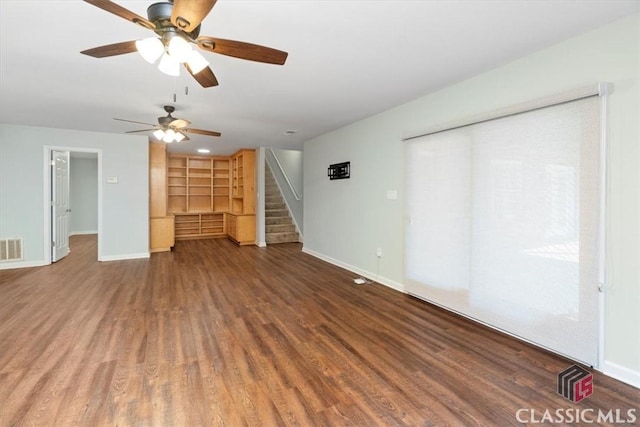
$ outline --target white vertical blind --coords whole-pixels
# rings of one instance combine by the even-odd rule
[[[410,219],[406,229],[406,286],[410,293],[591,365],[596,365],[598,358],[598,236],[599,212],[600,100],[596,96],[417,138],[406,143],[406,212]]]

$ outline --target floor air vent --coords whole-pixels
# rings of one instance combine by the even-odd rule
[[[23,244],[22,238],[13,238],[9,239],[4,239],[0,240],[0,261],[15,261],[23,259]]]

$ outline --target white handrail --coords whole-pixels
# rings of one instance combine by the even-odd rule
[[[294,196],[297,201],[301,200],[301,198],[296,191],[289,179],[286,172],[280,162],[278,158],[273,149],[274,148],[269,148],[270,151],[277,165],[285,179],[290,189]]]

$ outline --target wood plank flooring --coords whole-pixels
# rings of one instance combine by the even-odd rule
[[[267,248],[239,247],[225,239],[180,241],[173,252],[153,254],[151,259],[97,263],[95,236],[74,236],[71,241],[72,254],[54,265],[39,268],[0,271],[0,426],[28,425],[137,426],[425,426],[520,425],[515,412],[524,407],[519,419],[533,423],[547,410],[587,410],[586,419],[595,419],[597,412],[619,409],[624,418],[632,408],[640,420],[640,390],[594,372],[594,395],[575,404],[556,394],[556,375],[573,363],[378,284],[353,285],[354,274],[302,253],[299,244],[274,245]]]

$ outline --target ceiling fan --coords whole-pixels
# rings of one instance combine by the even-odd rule
[[[178,142],[189,140],[187,133],[197,134],[217,137],[222,136],[220,132],[189,128],[190,122],[186,120],[172,117],[172,113],[176,110],[174,106],[164,106],[165,113],[167,111],[167,116],[158,117],[158,125],[147,123],[123,119],[117,118],[113,118],[115,120],[152,126],[153,128],[129,131],[125,133],[137,133],[153,131],[153,135],[159,140],[167,143]]]
[[[137,51],[151,64],[160,59],[158,67],[164,73],[175,76],[179,75],[181,63],[202,87],[217,86],[218,82],[206,59],[190,45],[195,44],[202,50],[247,60],[280,65],[285,63],[289,53],[267,47],[239,41],[222,39],[199,35],[202,20],[206,17],[215,4],[217,0],[173,0],[151,4],[147,10],[148,20],[109,0],[83,0],[88,3],[155,32],[156,36],[142,40],[122,42],[98,47],[82,51],[81,53],[96,58],[100,58],[130,53]]]

